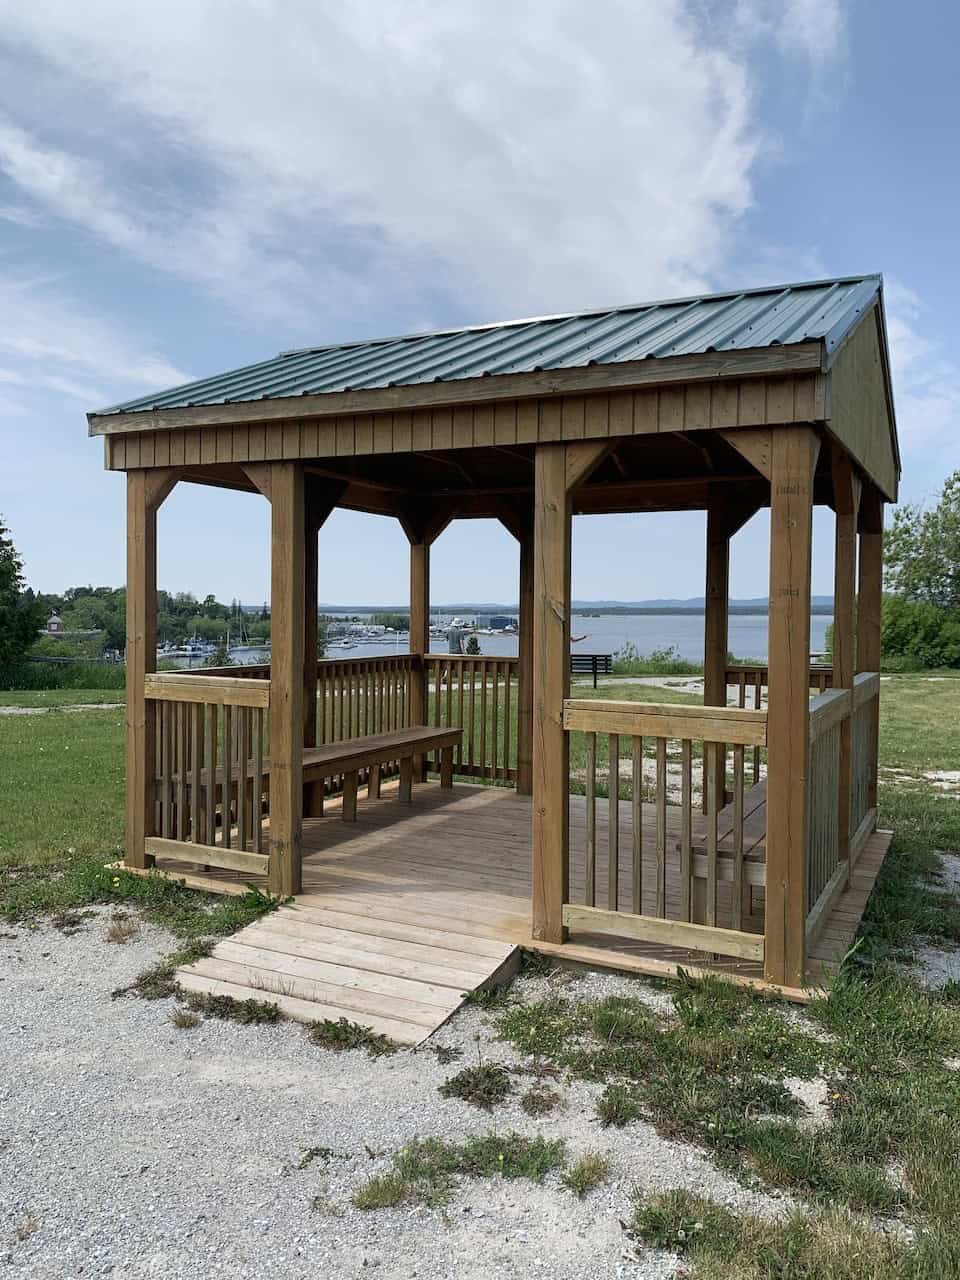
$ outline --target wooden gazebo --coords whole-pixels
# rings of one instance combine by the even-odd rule
[[[445,928],[651,973],[699,965],[797,992],[817,976],[849,941],[886,846],[876,834],[882,503],[896,499],[899,467],[880,277],[855,277],[300,351],[89,415],[90,433],[104,437],[107,468],[127,472],[127,868],[156,868],[229,891],[251,880],[349,918],[421,919]],[[571,521],[574,514],[702,509],[707,512],[705,694],[702,708],[570,697],[569,665]],[[196,673],[156,673],[156,522],[159,505],[178,481],[261,493],[272,506],[271,666]],[[388,658],[317,660],[318,531],[335,506],[396,516],[410,543],[410,653]],[[498,518],[520,544],[519,657],[474,659],[429,653],[430,547],[452,519]],[[730,537],[762,507],[770,507],[769,652],[767,667],[731,666],[726,645]],[[810,667],[811,508],[826,503],[837,513],[833,667]],[[571,776],[570,737],[579,734],[577,764]]]

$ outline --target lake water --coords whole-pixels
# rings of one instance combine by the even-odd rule
[[[574,650],[584,653],[615,653],[631,642],[642,655],[654,650],[674,647],[682,658],[702,662],[703,653],[704,619],[702,614],[675,615],[657,614],[653,615],[607,615],[599,617],[573,615],[571,633],[574,638]],[[731,616],[729,622],[729,649],[738,659],[766,659],[768,654],[768,620],[765,614]],[[381,656],[407,650],[406,636],[398,640],[357,644],[350,648],[335,647],[328,650],[328,656],[347,658]],[[517,652],[517,637],[513,635],[478,636],[482,654],[514,657]],[[814,615],[811,620],[811,653],[824,652],[826,631],[833,619],[828,615]],[[245,663],[269,661],[269,653],[248,652],[236,655],[236,661]],[[436,636],[431,643],[434,652],[447,652],[446,643]]]

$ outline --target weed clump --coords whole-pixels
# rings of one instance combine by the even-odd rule
[[[377,1033],[345,1018],[337,1020],[324,1020],[310,1024],[308,1031],[310,1042],[323,1048],[339,1052],[364,1049],[370,1057],[388,1056],[397,1053],[401,1046],[384,1034]]]
[[[562,1140],[549,1141],[541,1137],[528,1138],[515,1132],[502,1135],[492,1134],[476,1136],[458,1144],[436,1139],[422,1139],[409,1144],[394,1155],[390,1169],[367,1180],[354,1194],[352,1203],[358,1208],[370,1210],[408,1204],[442,1205],[447,1202],[460,1177],[486,1178],[498,1176],[509,1179],[524,1178],[539,1182],[552,1170],[562,1167],[565,1162],[565,1148]]]
[[[561,1183],[575,1194],[578,1198],[582,1198],[592,1189],[606,1181],[609,1173],[609,1159],[600,1152],[589,1152],[581,1157],[561,1175]]]
[[[188,992],[183,996],[189,1008],[195,1012],[247,1025],[257,1023],[274,1024],[282,1020],[282,1013],[277,1005],[252,998],[239,1000],[229,996],[195,992]]]
[[[456,1098],[488,1111],[505,1101],[513,1091],[513,1084],[508,1070],[500,1064],[490,1063],[481,1063],[475,1066],[465,1068],[450,1078],[438,1087],[438,1091],[444,1098]]]
[[[173,1026],[179,1029],[192,1029],[200,1025],[201,1021],[200,1015],[185,1009],[177,1008],[172,1012],[170,1020]]]
[[[524,1094],[520,1101],[520,1106],[525,1113],[535,1117],[547,1114],[556,1109],[562,1102],[561,1096],[557,1091],[542,1085],[535,1085]]]

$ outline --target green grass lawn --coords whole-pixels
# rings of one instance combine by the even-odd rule
[[[125,696],[124,689],[55,689],[53,690],[34,690],[0,691],[0,707],[24,707],[28,708],[57,707],[90,704],[123,704]]]
[[[926,770],[960,768],[960,679],[931,676],[898,675],[881,678],[880,756],[881,765],[918,772]]]

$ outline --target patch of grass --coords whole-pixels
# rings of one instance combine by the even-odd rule
[[[352,1204],[361,1209],[376,1209],[408,1204],[440,1205],[447,1202],[460,1177],[482,1178],[500,1176],[507,1179],[525,1178],[539,1183],[551,1171],[562,1167],[565,1162],[565,1148],[562,1140],[550,1141],[540,1137],[531,1138],[515,1133],[489,1134],[470,1138],[459,1144],[436,1139],[420,1139],[403,1148],[393,1156],[391,1169],[368,1180],[354,1193]]]
[[[125,700],[125,693],[122,687],[116,688],[73,687],[69,688],[39,689],[20,689],[8,690],[0,688],[0,707],[12,707],[33,709],[40,708],[56,708],[99,704],[122,705]]]
[[[489,1110],[505,1101],[513,1091],[513,1083],[507,1069],[498,1063],[482,1063],[465,1068],[438,1086],[438,1091],[444,1098],[457,1098],[482,1109]]]
[[[346,1019],[342,1018],[336,1021],[324,1020],[309,1025],[308,1034],[311,1043],[333,1051],[365,1050],[370,1057],[388,1056],[398,1052],[401,1046],[390,1038]]]
[[[647,1200],[637,1197],[630,1227],[633,1234],[650,1246],[678,1253],[684,1258],[684,1275],[696,1280],[798,1280],[933,1280],[960,1275],[960,1240],[955,1233],[939,1230],[921,1231],[913,1239],[877,1231],[870,1224],[843,1211],[829,1210],[814,1214],[799,1209],[783,1218],[764,1219],[751,1215],[739,1216],[721,1205],[679,1189]]]
[[[562,1099],[559,1093],[542,1085],[537,1085],[529,1089],[520,1100],[521,1109],[527,1114],[535,1117],[548,1114],[560,1106]]]
[[[612,1083],[607,1085],[595,1104],[596,1113],[603,1127],[623,1127],[639,1118],[643,1113],[642,1105],[636,1091],[621,1083]]]
[[[609,1172],[609,1159],[600,1152],[589,1152],[581,1157],[561,1175],[561,1183],[581,1199],[590,1191],[607,1180]]]
[[[331,1218],[339,1218],[343,1216],[344,1212],[343,1208],[335,1202],[322,1195],[316,1195],[311,1202],[311,1208],[323,1216]]]
[[[257,1023],[275,1024],[283,1019],[278,1005],[252,998],[241,1000],[228,996],[194,992],[185,992],[183,997],[189,1009],[207,1016],[233,1021],[247,1025]]]
[[[178,1008],[171,1013],[170,1020],[174,1027],[183,1030],[195,1028],[200,1025],[202,1020],[199,1014],[190,1011],[186,1009]]]
[[[318,1160],[325,1164],[334,1159],[343,1159],[347,1157],[326,1146],[316,1146],[305,1149],[296,1167],[299,1171],[305,1169]]]
[[[138,922],[124,914],[115,913],[109,922],[104,935],[106,941],[122,945],[126,943],[139,935],[140,929]]]
[[[502,1009],[513,1003],[515,999],[511,990],[511,983],[488,988],[476,988],[462,994],[464,1004],[476,1006],[485,1009]]]
[[[525,978],[545,977],[553,973],[557,966],[555,960],[545,954],[522,948],[520,959],[520,977]]]
[[[212,939],[198,939],[161,960],[140,974],[127,986],[115,989],[111,994],[114,999],[130,995],[149,1000],[168,998],[178,994],[179,988],[175,978],[177,969],[209,956],[214,944]]]

